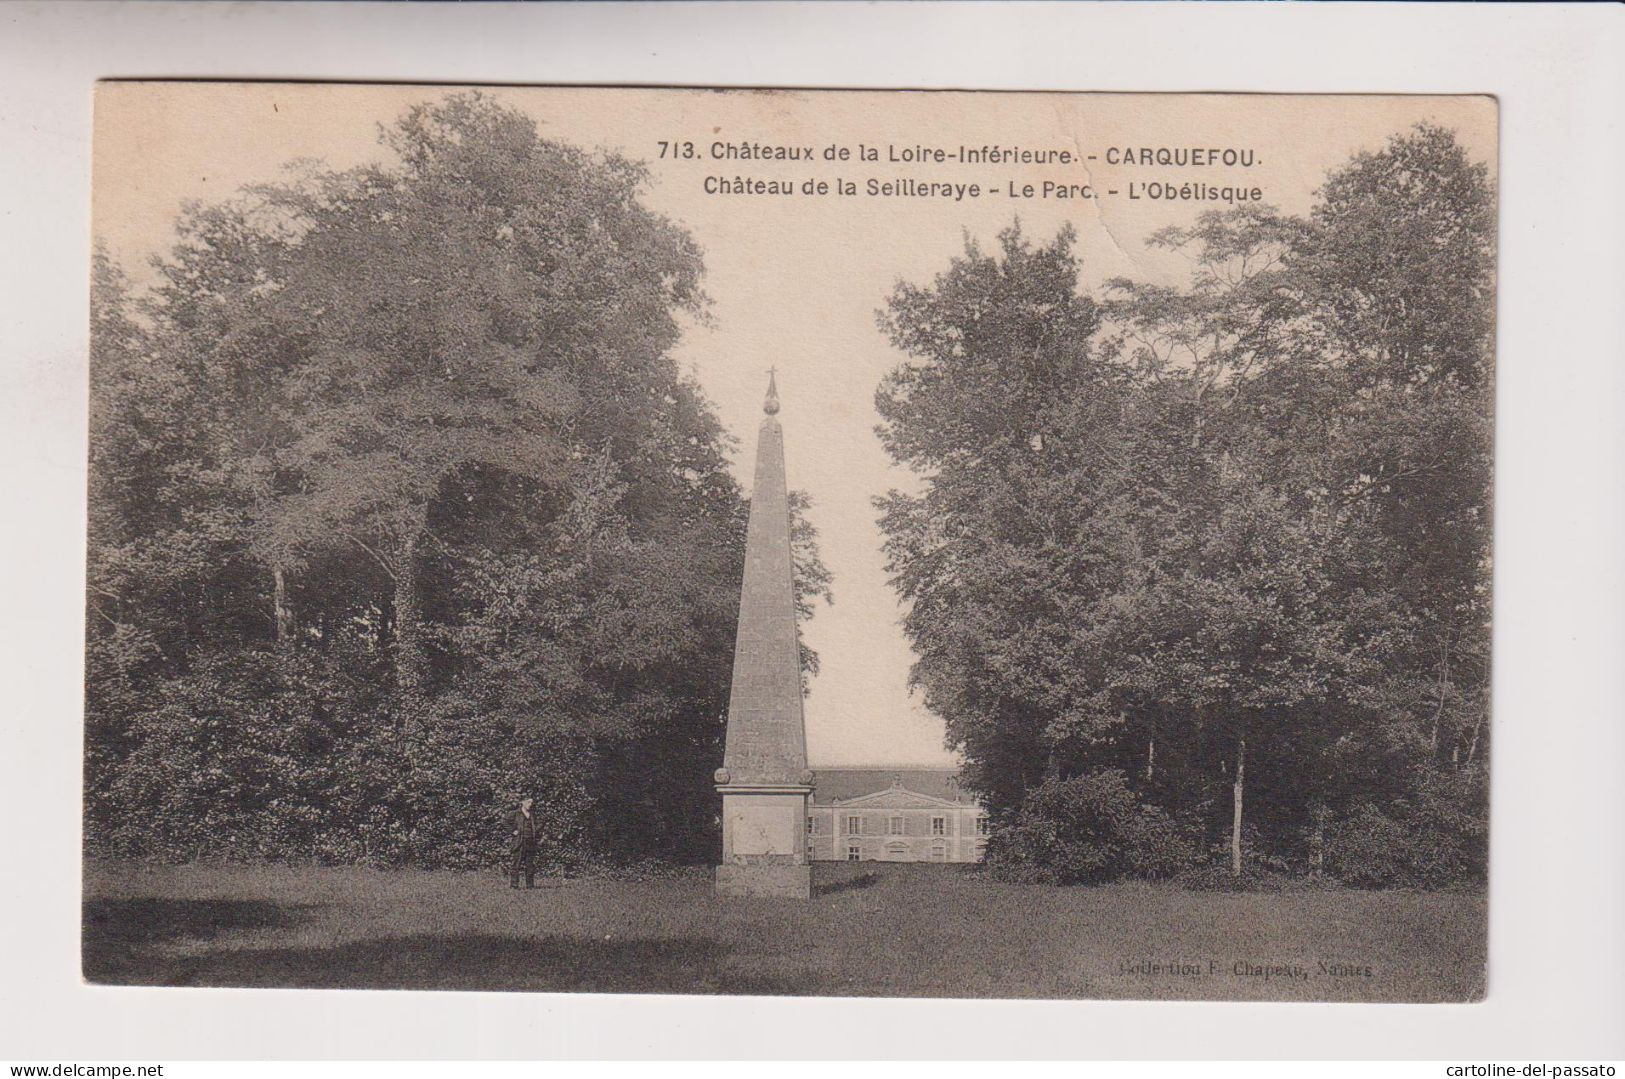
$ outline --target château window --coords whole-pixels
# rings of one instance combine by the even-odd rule
[[[905,818],[900,816],[894,816],[889,818],[889,834],[896,835],[900,835],[905,834]]]
[[[852,861],[857,861],[861,859],[861,848],[856,845],[849,845],[847,849],[847,860]]]
[[[990,834],[990,822],[988,816],[977,816],[975,819],[975,833],[980,836],[985,836]]]
[[[935,836],[942,836],[946,834],[946,817],[933,817],[931,821],[931,834]]]
[[[858,835],[862,834],[862,820],[861,816],[853,815],[846,818],[846,833],[850,835]]]

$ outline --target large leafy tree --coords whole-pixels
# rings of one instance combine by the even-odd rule
[[[290,423],[286,442],[269,442],[264,467],[275,489],[260,515],[261,545],[272,562],[298,563],[345,543],[364,552],[388,579],[396,679],[408,700],[422,694],[425,675],[421,560],[432,539],[431,517],[449,494],[477,500],[489,484],[526,483],[538,498],[570,489],[587,461],[603,454],[640,464],[638,482],[656,486],[670,473],[694,465],[714,471],[717,459],[690,461],[682,436],[715,432],[678,430],[667,414],[674,406],[694,417],[693,387],[683,383],[665,353],[679,334],[674,312],[698,306],[699,256],[687,236],[646,210],[636,197],[643,176],[637,165],[541,140],[530,120],[469,95],[413,109],[385,138],[401,164],[316,177],[304,184],[260,190],[265,212],[278,215],[298,240],[280,262],[269,316],[298,355],[286,381]]]
[[[1490,193],[1483,167],[1471,164],[1447,132],[1424,126],[1333,172],[1307,219],[1253,207],[1205,216],[1150,241],[1188,254],[1193,275],[1180,289],[1115,279],[1098,304],[1079,294],[1070,231],[1037,248],[1012,228],[992,257],[973,245],[928,287],[899,286],[881,322],[906,359],[883,383],[877,397],[887,449],[923,476],[922,495],[891,494],[880,502],[889,556],[919,660],[914,672],[995,813],[1014,820],[1030,792],[1087,771],[1121,770],[1144,799],[1168,806],[1215,841],[1222,833],[1239,874],[1245,826],[1272,852],[1319,858],[1327,813],[1407,805],[1438,767],[1465,768],[1482,757],[1487,548]]]
[[[1485,165],[1471,162],[1447,130],[1425,124],[1380,152],[1362,154],[1329,178],[1295,263],[1324,351],[1336,359],[1341,418],[1327,447],[1344,502],[1364,513],[1383,537],[1390,583],[1418,623],[1418,631],[1395,688],[1398,708],[1425,716],[1425,735],[1439,763],[1470,767],[1483,750],[1487,716],[1494,263],[1494,195]]]
[[[670,359],[684,317],[704,318],[700,257],[688,235],[641,204],[642,166],[542,139],[529,118],[472,93],[413,108],[383,133],[387,161],[340,173],[307,163],[295,178],[188,211],[151,295],[132,305],[110,266],[97,277],[91,643],[135,675],[119,684],[93,670],[92,739],[107,746],[106,769],[128,841],[186,854],[208,849],[467,863],[492,854],[497,805],[524,790],[540,796],[559,849],[691,854],[712,828],[707,783],[721,730],[747,507],[726,466],[727,440],[699,389]],[[829,582],[804,519],[797,530],[804,614]],[[124,716],[122,742],[98,735],[102,716]],[[213,760],[194,775],[178,762]],[[167,660],[137,669],[147,651]]]
[[[1070,231],[1037,248],[1016,228],[1001,234],[997,253],[973,245],[927,288],[901,284],[880,319],[895,345],[915,358],[891,372],[876,395],[882,440],[894,457],[927,478],[922,495],[893,492],[879,502],[894,581],[909,607],[904,624],[920,657],[914,675],[932,709],[946,718],[950,741],[967,749],[969,782],[989,795],[995,813],[1015,804],[1046,768],[1046,728],[1051,719],[1072,714],[1100,723],[1086,688],[1077,686],[1070,652],[1088,644],[1072,632],[1078,605],[1109,591],[1122,563],[1110,557],[1111,546],[1130,541],[1111,520],[1116,496],[1095,482],[1124,449],[1119,380],[1089,349],[1100,318],[1095,303],[1078,295]],[[1075,587],[1056,592],[1056,573],[1072,578]],[[1080,427],[1089,432],[1082,446],[1065,435]]]

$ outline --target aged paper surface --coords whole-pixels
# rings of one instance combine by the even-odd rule
[[[1483,994],[1488,693],[1488,511],[1497,109],[1488,97],[777,91],[113,82],[96,96],[94,305],[85,975],[94,981],[168,984],[1262,1000],[1469,1000]],[[724,746],[750,666],[739,590],[770,376],[789,498],[789,529],[804,681],[805,850],[785,852],[780,819],[742,802],[738,844],[724,845]],[[810,865],[810,899],[715,896],[711,868],[731,862]],[[799,767],[736,797],[780,800],[802,785]]]

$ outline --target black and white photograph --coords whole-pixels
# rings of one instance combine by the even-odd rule
[[[1378,1064],[1398,1079],[1610,1079],[1625,1062],[1625,286],[1620,5],[1122,0],[528,0],[0,0],[0,452],[5,453],[0,746],[0,1074],[80,1079],[620,1075],[646,1061],[752,1074],[975,1075],[1362,1079]]]
[[[1490,96],[964,93],[115,81],[95,90],[85,643],[82,976],[92,985],[700,994],[1245,1001],[1472,1002],[1485,996],[1490,774],[1496,769],[1491,651],[1498,105]]]

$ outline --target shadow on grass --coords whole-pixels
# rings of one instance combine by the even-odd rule
[[[422,934],[351,942],[330,947],[211,948],[202,954],[176,956],[122,942],[86,943],[84,968],[87,980],[117,984],[185,986],[714,993],[735,991],[726,982],[720,962],[726,950],[713,941],[698,939],[602,939],[552,936],[535,938],[495,934]]]
[[[261,928],[288,928],[306,919],[311,905],[287,905],[257,900],[192,900],[149,898],[119,899],[98,898],[86,901],[82,908],[84,941],[88,944],[131,944],[154,943],[187,939],[210,939],[226,931]]]
[[[306,921],[315,904],[288,905],[258,900],[191,900],[142,897],[127,899],[98,898],[85,901],[82,907],[82,973],[87,981],[114,984],[178,984],[166,979],[160,969],[167,961],[154,959],[155,948],[171,943],[211,941],[225,932],[254,929],[284,929]]]
[[[854,876],[816,885],[814,892],[819,895],[834,894],[849,891],[869,888],[880,882],[880,874],[873,872],[863,872]]]

